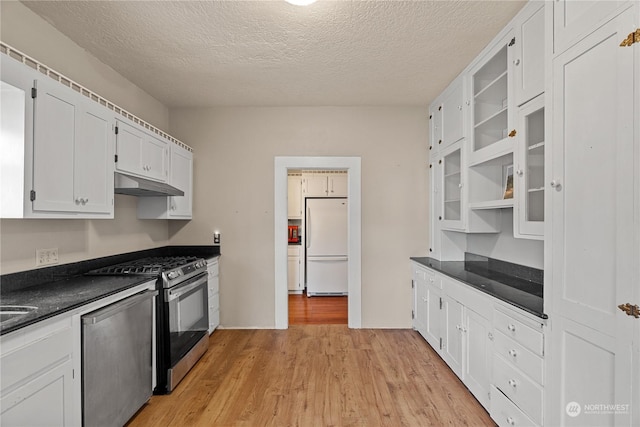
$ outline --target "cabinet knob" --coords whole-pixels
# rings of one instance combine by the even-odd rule
[[[442,220],[442,216],[437,217],[440,219],[438,220]]]
[[[523,176],[523,171],[522,169],[518,169],[516,172],[517,175],[521,177]]]
[[[509,324],[507,327],[508,330],[512,332],[515,332],[516,328],[514,324]]]
[[[513,61],[514,65],[516,66],[520,65],[520,59],[517,59]]]
[[[75,204],[77,205],[81,204],[81,200],[80,198],[76,198],[75,200]]]
[[[494,337],[493,333],[489,332],[488,334],[488,338],[489,340],[493,340],[494,338]]]
[[[517,387],[517,383],[514,379],[510,379],[508,382],[508,383],[511,387],[515,388]]]
[[[509,425],[515,425],[515,420],[511,417],[510,416],[506,418],[508,419],[506,420]]]
[[[459,186],[457,187],[462,188],[463,186],[463,184],[461,183],[457,185]]]
[[[550,182],[550,186],[555,189],[558,190],[560,190],[562,187],[559,181],[557,180],[553,180]]]
[[[87,198],[85,199],[83,204],[90,202],[89,201],[89,199]]]
[[[439,139],[438,144],[441,144],[442,142],[442,140],[440,140]]]
[[[462,110],[462,105],[459,105],[458,108],[461,112]]]
[[[514,129],[507,135],[510,137],[515,137],[517,133],[518,132]]]
[[[508,353],[510,356],[515,358],[517,355],[517,353],[515,349],[510,349]]]

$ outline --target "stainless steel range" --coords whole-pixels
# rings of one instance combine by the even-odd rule
[[[208,301],[206,260],[195,257],[152,257],[123,263],[94,270],[88,273],[92,275],[138,275],[152,277],[157,277],[157,287],[159,294],[156,312],[157,324],[156,329],[157,349],[156,353],[157,383],[154,393],[159,394],[170,393],[208,348]]]

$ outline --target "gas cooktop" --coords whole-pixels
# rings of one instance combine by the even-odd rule
[[[175,270],[181,267],[195,262],[206,265],[203,259],[193,256],[183,256],[179,257],[152,257],[139,259],[126,262],[93,270],[87,273],[90,275],[140,275],[155,276],[170,270]]]

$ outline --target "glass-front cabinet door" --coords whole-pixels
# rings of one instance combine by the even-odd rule
[[[492,157],[499,153],[512,149],[510,122],[511,117],[512,89],[510,71],[511,46],[513,37],[509,35],[494,47],[487,55],[486,60],[479,62],[470,72],[470,79],[472,98],[472,124],[470,158],[470,163],[474,164]]]
[[[519,136],[516,149],[517,157],[515,188],[517,200],[517,214],[514,218],[516,235],[520,237],[536,239],[542,239],[544,234],[544,168],[545,144],[544,95],[540,95],[522,107],[519,112],[518,122]]]
[[[442,224],[441,229],[451,229],[460,230],[464,229],[464,183],[466,174],[463,168],[463,152],[461,143],[457,143],[443,152],[439,164],[442,176],[440,193],[442,198],[440,219]]]

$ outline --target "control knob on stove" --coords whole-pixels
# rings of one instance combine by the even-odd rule
[[[172,271],[167,274],[169,275],[167,275],[169,279],[176,279],[174,278],[178,277],[178,273],[176,271]]]

